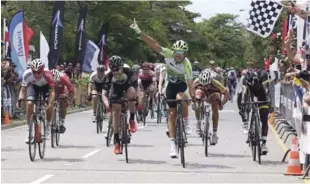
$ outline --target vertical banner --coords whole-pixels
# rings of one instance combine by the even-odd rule
[[[63,36],[63,26],[62,22],[64,15],[64,1],[55,1],[54,6],[51,22],[51,26],[49,38],[49,45],[50,51],[48,56],[49,60],[49,69],[54,69],[58,63],[59,57],[61,52],[61,48]]]
[[[25,50],[25,45],[24,34],[23,25],[24,15],[23,11],[18,11],[18,12],[14,14],[11,20],[9,28],[9,39],[11,47],[11,58],[13,62],[16,66],[16,70],[19,79],[22,77],[23,73],[26,69],[27,63],[26,65],[27,60]]]
[[[100,50],[99,52],[98,59],[99,64],[104,64],[107,69],[109,65],[108,61],[107,48],[107,37],[108,33],[109,23],[105,23],[102,27],[102,28],[100,32],[100,36],[98,42],[98,46]]]
[[[82,66],[83,62],[82,64],[84,57],[86,43],[85,40],[86,31],[85,33],[85,26],[86,20],[87,8],[86,6],[81,9],[80,16],[78,22],[76,35],[75,54],[75,60],[73,64],[73,65],[77,65],[75,64],[80,63]]]
[[[82,72],[91,73],[89,72],[95,71],[98,65],[98,58],[99,50],[98,46],[94,43],[92,41],[88,40],[86,46],[84,59],[82,67]]]
[[[42,32],[41,30],[40,32],[40,57],[44,64],[46,68],[50,67],[47,65],[49,64],[48,59],[49,49],[50,51],[48,43],[45,37]]]

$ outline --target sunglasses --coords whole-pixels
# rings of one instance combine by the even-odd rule
[[[178,56],[179,55],[185,55],[185,52],[183,51],[174,51],[174,55]]]
[[[35,76],[36,73],[38,75],[42,73],[42,71],[36,71],[32,70],[32,72]]]

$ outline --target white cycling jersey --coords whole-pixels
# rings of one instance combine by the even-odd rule
[[[99,72],[95,71],[90,75],[90,78],[89,82],[92,83],[104,83],[105,81],[105,77],[104,76],[100,78],[98,77],[98,73]],[[105,75],[107,72],[106,70]]]
[[[43,73],[43,77],[41,79],[37,80],[36,80],[32,71],[33,70],[29,68],[24,72],[22,80],[22,85],[23,87],[27,87],[32,84],[33,85],[41,87],[47,85],[52,88],[55,86],[53,75],[51,71],[46,68],[44,68]]]

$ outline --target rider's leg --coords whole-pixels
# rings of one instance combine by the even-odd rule
[[[134,117],[136,109],[136,104],[135,106],[136,102],[134,101],[130,101],[132,102],[128,102],[128,105],[130,113],[130,117],[129,121],[130,125],[130,129],[131,133],[137,132],[136,131],[136,126]],[[136,89],[135,91],[134,87],[130,86],[127,90],[127,97],[129,100],[133,100],[136,99]]]
[[[138,89],[139,87],[138,92],[139,90],[138,99],[138,103],[137,110],[139,111],[143,111],[141,110],[145,107],[143,107],[145,96],[145,94],[143,90],[140,90],[144,88],[143,87],[140,79],[138,79]]]
[[[217,132],[218,128],[219,114],[219,103],[221,100],[220,94],[218,93],[214,93],[210,95],[210,99],[212,111],[212,115],[213,129],[213,134],[211,142],[212,146],[213,145],[217,144],[218,139]]]
[[[170,143],[171,148],[170,151],[170,157],[175,158],[177,157],[177,153],[175,140],[176,136],[176,112],[177,114],[176,106],[176,102],[167,102],[168,106],[169,106],[168,111],[168,124]],[[172,83],[168,83],[166,91],[166,94],[167,100],[176,99],[177,92],[175,89],[176,85]]]
[[[262,145],[261,149],[262,147],[262,152],[263,154],[267,154],[268,150],[266,144],[268,132],[268,126],[267,121],[268,123],[269,108],[261,108],[259,109],[261,124],[262,122]]]
[[[50,128],[52,117],[53,112],[53,108],[49,108],[51,109],[46,110],[46,123],[47,121],[46,128],[46,133],[45,138],[48,139],[49,139],[50,133]],[[41,88],[42,90],[43,95],[44,99],[48,99],[48,101],[49,103],[51,99],[55,99],[55,91],[53,94],[49,94],[49,91],[50,89],[48,85],[46,85]],[[54,103],[53,101],[52,103]]]
[[[97,95],[98,93],[96,88],[95,90],[95,86],[94,84],[94,88],[91,93],[92,95],[92,101],[93,115],[93,120],[92,118],[93,123],[95,123],[96,117],[96,110],[98,101],[98,97]]]
[[[60,128],[60,132],[63,133],[64,133],[66,129],[64,125],[65,124],[65,120],[64,122],[66,115],[67,103],[67,99],[63,98],[59,99],[59,114]]]
[[[182,102],[182,107],[181,105],[182,109],[183,120],[185,127],[185,131],[187,134],[191,133],[191,129],[188,121],[188,106],[190,102]],[[180,100],[187,100],[188,98],[187,94],[181,92],[177,94],[177,99]]]
[[[195,114],[197,122],[196,127],[196,133],[200,135],[201,134],[201,99],[202,101],[204,98],[204,92],[200,89],[196,89],[195,94],[195,98],[199,100],[200,100],[200,101],[197,101],[196,104]]]

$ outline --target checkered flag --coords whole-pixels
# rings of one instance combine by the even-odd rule
[[[264,38],[268,37],[271,33],[273,30],[275,24],[283,8],[283,5],[282,5],[277,2],[273,1],[253,0],[251,3],[249,22],[247,29],[247,30],[256,34]]]

